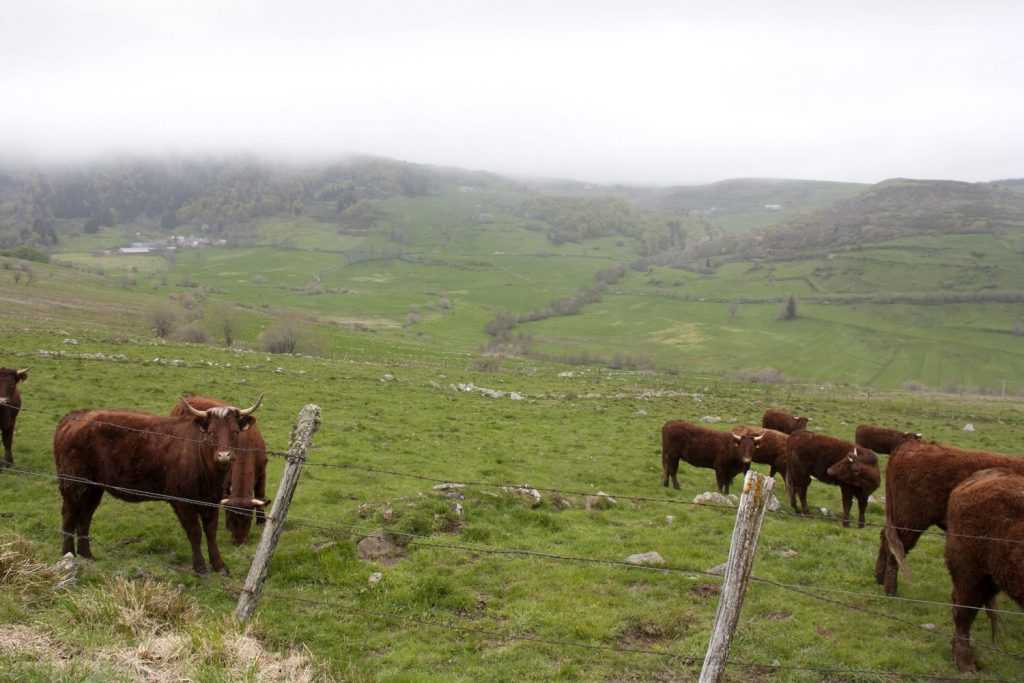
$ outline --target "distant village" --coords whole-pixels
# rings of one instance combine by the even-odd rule
[[[225,246],[227,242],[223,239],[213,239],[191,235],[175,235],[166,238],[144,242],[132,242],[128,247],[120,247],[115,252],[119,254],[147,254],[156,252],[198,247],[203,246]]]

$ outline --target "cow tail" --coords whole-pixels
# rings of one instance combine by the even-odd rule
[[[904,575],[906,581],[910,582],[912,578],[911,572],[906,559],[906,553],[898,532],[893,523],[894,516],[893,511],[893,500],[894,496],[890,495],[887,486],[885,503],[886,523],[883,533],[889,548],[890,552],[895,559],[900,570]]]

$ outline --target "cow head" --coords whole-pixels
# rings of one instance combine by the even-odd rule
[[[244,504],[245,500],[232,502],[229,493],[224,493],[229,496],[222,500],[221,504],[226,506],[225,517],[226,526],[231,535],[234,545],[243,545],[247,539],[252,526],[253,512],[257,511],[259,524],[263,522],[263,511],[273,500],[269,498],[261,499],[254,497],[250,500],[248,506]]]
[[[829,467],[827,473],[830,477],[845,483],[861,485],[872,482],[877,486],[879,482],[879,472],[877,456],[874,451],[858,446],[854,446],[853,450],[845,457]]]
[[[21,370],[6,368],[0,368],[0,405],[13,405],[18,403],[17,398],[17,385],[27,379],[28,368]]]
[[[795,422],[795,426],[794,431],[802,430],[806,430],[808,422],[811,421],[809,417],[802,416],[798,416],[794,418]]]
[[[759,443],[764,436],[764,429],[758,436],[750,431],[745,430],[738,432],[732,432],[733,444],[736,449],[740,460],[743,464],[748,465],[752,462],[754,451],[759,447]]]
[[[262,402],[263,394],[261,394],[254,405],[246,409],[241,409],[231,406],[217,406],[202,411],[191,406],[186,398],[181,397],[182,401],[197,427],[208,436],[213,445],[215,463],[224,470],[230,466],[237,446],[240,433],[256,423],[252,415]]]

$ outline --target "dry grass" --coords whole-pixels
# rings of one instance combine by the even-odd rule
[[[63,584],[66,577],[62,571],[55,566],[46,564],[37,560],[31,543],[19,537],[0,545],[0,588],[9,595],[17,595],[25,605],[49,602]]]
[[[163,584],[147,580],[130,581],[121,577],[114,577],[101,586],[89,587],[74,595],[70,602],[70,610],[77,621],[84,625],[104,624],[123,634],[138,637],[156,634],[193,623],[197,620],[199,609],[193,600],[176,589]]]

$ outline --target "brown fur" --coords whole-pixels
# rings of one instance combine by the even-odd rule
[[[16,422],[22,404],[17,385],[27,380],[27,370],[23,371],[10,368],[0,368],[0,437],[2,441],[4,452],[3,460],[0,460],[0,474],[8,467],[14,465],[13,450],[13,439]]]
[[[995,597],[1000,590],[1005,591],[1020,607],[1024,608],[1024,476],[1004,468],[979,470],[954,488],[949,496],[945,561],[952,583],[953,620],[955,632],[951,642],[954,661],[961,672],[973,672],[977,669],[970,643],[970,628],[980,608],[994,606]],[[994,539],[1006,539],[1012,542],[1002,542]]]
[[[985,451],[970,451],[930,441],[911,441],[900,446],[890,456],[885,475],[885,493],[886,525],[881,534],[879,552],[875,569],[875,580],[883,585],[888,595],[896,595],[898,574],[900,570],[910,576],[906,556],[926,529],[935,524],[945,530],[948,499],[951,492],[957,485],[979,470],[1003,466],[1024,475],[1024,459]]]
[[[239,458],[232,462],[230,475],[225,478],[223,497],[228,499],[225,515],[225,527],[231,533],[233,544],[238,545],[245,544],[251,529],[254,512],[258,524],[265,524],[265,512],[261,507],[252,508],[250,500],[254,498],[271,503],[266,497],[266,469],[268,461],[265,442],[253,418],[250,428],[240,433],[238,448],[240,452],[245,451],[251,452],[252,457]],[[189,395],[185,397],[191,406],[199,410],[205,410],[216,407],[226,407],[231,405],[215,398]],[[186,407],[180,400],[169,413],[179,417],[189,415]],[[252,474],[253,486],[250,490],[241,490],[250,474],[240,470],[250,466],[254,469]],[[232,487],[242,492],[232,498]]]
[[[787,434],[792,434],[793,432],[806,429],[810,418],[799,416],[795,416],[780,410],[770,409],[765,411],[762,418],[762,426],[766,428],[783,432]]]
[[[796,512],[809,515],[806,497],[812,476],[824,483],[840,486],[844,511],[843,516],[843,526],[849,526],[849,514],[854,497],[858,502],[858,528],[865,525],[865,512],[868,498],[880,483],[877,458],[873,452],[858,449],[855,456],[855,444],[831,436],[799,430],[788,437],[786,484],[790,504]],[[840,466],[834,470],[829,469],[852,456],[851,467]],[[798,496],[802,505],[798,508],[796,500]]]
[[[756,449],[752,459],[754,463],[770,465],[770,476],[774,476],[778,471],[785,480],[787,448],[789,434],[772,429],[741,426],[733,429],[733,433],[743,434],[748,433],[763,437],[756,445]]]
[[[72,412],[61,419],[54,436],[54,457],[62,498],[63,554],[74,551],[77,538],[79,555],[92,558],[89,531],[92,519],[105,491],[127,502],[137,502],[166,496],[186,500],[168,500],[191,543],[194,572],[204,574],[207,570],[199,545],[205,532],[210,562],[215,571],[226,570],[216,542],[218,508],[230,464],[218,462],[217,451],[231,449],[234,459],[252,457],[249,453],[233,451],[239,444],[239,433],[248,427],[250,418],[240,418],[238,409],[206,417],[160,416],[125,410],[92,410]],[[251,491],[253,484],[251,478],[240,487]],[[252,473],[251,466],[241,470]]]
[[[662,458],[663,470],[662,485],[667,487],[670,476],[675,489],[680,489],[676,476],[680,459],[694,466],[715,469],[717,486],[720,492],[727,494],[732,480],[738,474],[745,472],[749,468],[755,448],[754,435],[735,436],[731,433],[706,428],[680,420],[672,420],[665,423],[662,429]]]
[[[891,454],[894,450],[905,442],[920,440],[921,435],[913,432],[903,432],[874,425],[864,424],[857,427],[855,434],[855,444],[872,450],[876,453]]]

